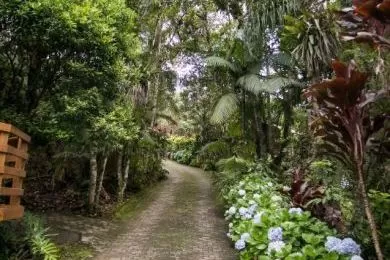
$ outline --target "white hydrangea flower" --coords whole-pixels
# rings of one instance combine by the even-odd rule
[[[351,257],[351,260],[364,260],[361,256],[357,255],[355,255]]]
[[[251,200],[247,203],[250,205],[256,204],[257,203],[253,200]]]
[[[229,223],[229,228],[232,228],[233,227],[233,223]]]
[[[259,212],[261,213],[256,214],[253,219],[253,223],[257,225],[260,225],[262,222],[261,218],[263,214],[263,212]]]
[[[286,244],[282,241],[273,241],[275,242],[270,242],[268,246],[267,252],[269,256],[273,251],[277,252],[280,252],[285,245]]]
[[[237,211],[236,207],[233,206],[229,208],[228,213],[230,215],[234,215]]]
[[[272,182],[268,182],[267,185],[269,187],[273,187],[273,183]]]
[[[231,238],[231,234],[229,233],[226,234],[228,238]]]
[[[245,196],[246,192],[245,190],[241,189],[238,191],[238,194],[241,196]]]
[[[279,196],[275,195],[271,197],[271,201],[276,202],[280,201],[283,199]]]
[[[302,210],[301,208],[290,208],[289,210],[289,214],[294,214],[301,215],[303,211]]]
[[[249,233],[243,233],[240,238],[240,239],[245,241],[246,243],[250,237],[251,237]]]
[[[239,213],[241,216],[245,216],[243,215],[247,214],[248,210],[247,208],[242,207],[240,208],[239,209]]]
[[[260,198],[260,195],[256,193],[256,194],[253,195],[253,198],[257,200],[258,199]]]

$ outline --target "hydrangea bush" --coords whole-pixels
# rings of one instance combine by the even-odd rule
[[[223,195],[228,207],[225,213],[226,220],[230,221],[228,236],[234,243],[235,249],[240,251],[240,260],[255,259],[263,260],[274,259],[302,260],[307,259],[342,260],[347,259],[359,260],[361,251],[360,246],[350,238],[337,238],[336,231],[332,230],[323,222],[313,217],[307,212],[299,208],[293,208],[289,206],[289,198],[278,191],[284,188],[274,182],[272,178],[260,173],[250,173],[232,189],[226,189]]]

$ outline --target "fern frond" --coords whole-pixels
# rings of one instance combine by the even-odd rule
[[[235,156],[225,159],[221,159],[221,160],[217,162],[216,166],[217,166],[219,171],[224,172],[242,173],[247,172],[249,168],[251,163],[248,161],[239,157],[236,157]]]
[[[226,121],[232,114],[237,111],[238,107],[238,100],[235,94],[231,93],[230,93],[221,97],[218,102],[214,110],[211,120],[212,123],[219,124]]]

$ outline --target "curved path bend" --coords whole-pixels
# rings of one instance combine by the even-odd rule
[[[103,260],[170,260],[174,259],[183,260],[230,260],[237,259],[226,236],[226,224],[217,208],[209,177],[200,169],[184,166],[171,161],[165,161],[163,167],[169,171],[169,177],[153,201],[135,218],[129,221],[121,234],[108,244],[101,255],[94,259]]]

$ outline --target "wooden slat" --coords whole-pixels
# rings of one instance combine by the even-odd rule
[[[26,171],[22,169],[17,169],[12,167],[2,166],[0,164],[0,175],[7,175],[2,177],[5,178],[8,176],[12,176],[24,178],[26,177]]]
[[[0,131],[2,131],[14,134],[14,135],[18,136],[25,141],[29,143],[30,143],[31,139],[32,138],[19,129],[9,124],[1,123],[0,124]]]
[[[23,206],[19,206],[15,207],[0,207],[0,221],[10,220],[22,218],[24,213],[24,208]]]
[[[7,145],[0,145],[0,152],[14,155],[21,158],[26,159],[28,158],[28,154],[27,153],[17,149],[11,146]]]
[[[12,188],[0,187],[0,195],[7,196],[22,196],[24,194],[24,190],[20,188]]]

